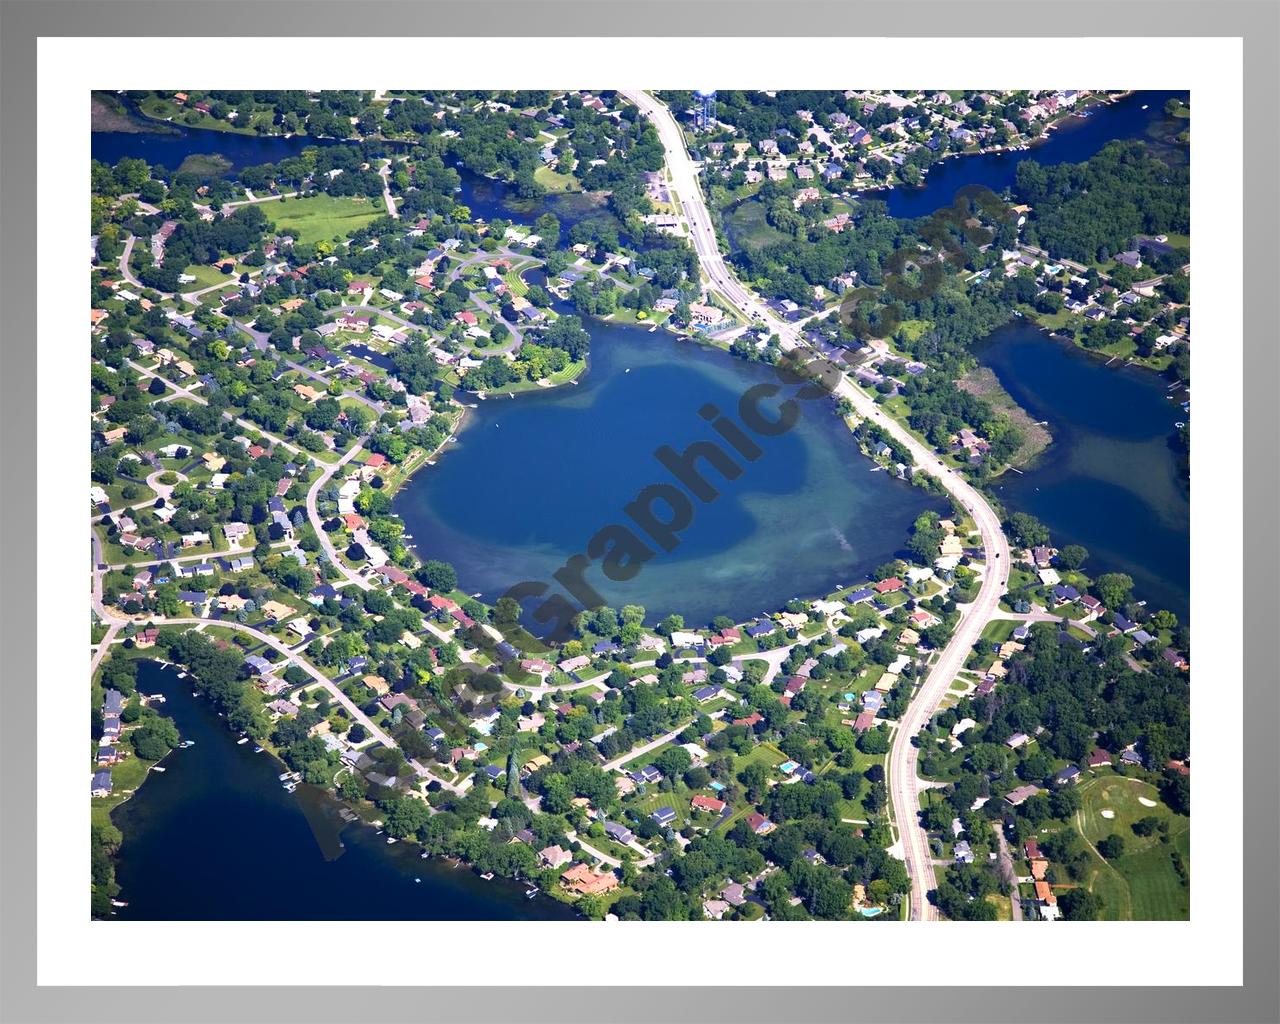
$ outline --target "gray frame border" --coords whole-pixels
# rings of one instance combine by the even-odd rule
[[[0,895],[4,908],[0,946],[0,1019],[7,1021],[251,1021],[441,1020],[496,1021],[794,1020],[997,1021],[1043,1020],[1273,1022],[1280,1019],[1280,903],[1276,863],[1280,823],[1273,741],[1280,723],[1274,630],[1280,616],[1276,516],[1280,503],[1280,419],[1275,395],[1280,381],[1273,288],[1280,277],[1277,130],[1272,103],[1280,91],[1280,7],[1272,0],[1080,0],[1073,7],[1036,0],[951,3],[928,0],[869,3],[653,0],[644,11],[682,35],[827,36],[1223,36],[1244,38],[1245,364],[1244,519],[1246,551],[1226,553],[1244,559],[1245,748],[1244,807],[1244,983],[1239,988],[916,988],[908,998],[888,987],[739,988],[509,988],[390,988],[208,987],[177,989],[156,1000],[150,988],[35,987],[35,828],[35,610],[27,595],[36,571],[36,545],[4,544],[0,612],[5,654],[0,781],[6,826],[0,856]],[[152,3],[145,0],[0,0],[0,209],[2,216],[4,335],[0,351],[0,438],[5,496],[0,511],[4,537],[38,537],[33,487],[37,469],[30,435],[35,413],[35,275],[36,39],[41,36],[208,35],[212,24],[225,36],[492,35],[595,36],[651,34],[653,20],[637,18],[638,7],[609,0],[530,2],[368,0],[356,6],[327,0],[207,0],[201,3]]]

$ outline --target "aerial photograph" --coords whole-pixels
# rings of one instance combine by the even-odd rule
[[[1066,89],[607,90],[200,90],[93,91],[90,181],[90,913],[103,921],[1174,921],[1190,919],[1190,91]]]

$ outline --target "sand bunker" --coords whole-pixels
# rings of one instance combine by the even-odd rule
[[[1116,816],[1114,810],[1108,809],[1104,809],[1100,811],[1100,815],[1104,818],[1108,819],[1112,819]]]
[[[1153,808],[1158,806],[1158,802],[1145,797],[1138,797],[1139,804],[1149,808]]]

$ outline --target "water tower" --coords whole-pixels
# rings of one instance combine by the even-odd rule
[[[696,106],[695,115],[695,121],[696,127],[706,130],[712,128],[716,115],[716,90],[696,90],[695,95]]]

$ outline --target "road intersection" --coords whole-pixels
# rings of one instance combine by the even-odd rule
[[[982,538],[984,566],[979,591],[972,604],[961,606],[961,620],[947,646],[943,649],[901,720],[888,759],[888,784],[901,851],[911,878],[910,908],[912,920],[936,920],[937,912],[928,896],[937,886],[927,835],[919,822],[919,794],[924,787],[917,773],[919,750],[915,739],[935,712],[1007,589],[1009,546],[998,517],[981,493],[943,463],[936,453],[881,410],[872,399],[841,373],[832,385],[834,396],[848,400],[857,414],[881,427],[911,454],[916,466],[939,481],[945,491],[971,515]],[[803,351],[807,348],[798,325],[780,319],[763,298],[745,286],[724,260],[699,181],[698,168],[685,146],[682,131],[668,107],[645,91],[622,92],[653,122],[665,151],[671,186],[706,280],[706,287],[747,321],[760,323],[778,336],[784,351]]]

